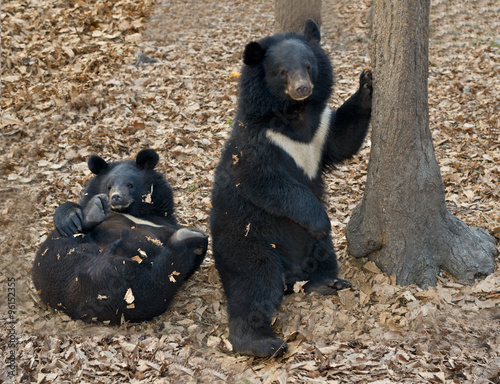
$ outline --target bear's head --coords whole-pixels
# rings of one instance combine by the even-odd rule
[[[139,216],[146,214],[160,214],[166,216],[173,213],[173,195],[170,187],[162,175],[154,170],[159,160],[158,154],[152,149],[144,149],[139,152],[135,160],[114,162],[109,163],[97,155],[92,155],[88,161],[89,170],[96,175],[90,182],[86,191],[88,196],[92,196],[102,193],[107,194],[112,210]]]
[[[243,63],[248,66],[262,66],[264,71],[268,89],[273,96],[280,98],[287,98],[297,101],[308,99],[312,94],[318,78],[319,66],[318,60],[324,60],[322,56],[323,50],[318,46],[321,36],[318,26],[313,20],[308,19],[303,34],[285,33],[265,38],[257,42],[251,42],[246,45],[243,56]]]

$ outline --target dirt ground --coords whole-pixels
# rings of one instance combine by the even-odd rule
[[[114,327],[75,321],[39,303],[29,276],[35,252],[52,227],[52,213],[62,201],[76,201],[89,174],[85,161],[94,152],[108,160],[134,157],[142,148],[153,147],[160,153],[160,168],[175,189],[178,216],[182,225],[208,230],[207,222],[214,169],[234,115],[241,56],[245,44],[273,32],[274,2],[270,0],[231,1],[77,0],[4,0],[1,15],[2,76],[0,150],[0,284],[2,325],[0,382],[73,383],[440,383],[500,383],[500,271],[472,285],[465,285],[443,272],[436,288],[400,287],[368,260],[357,260],[347,255],[344,231],[350,213],[362,197],[370,149],[369,137],[358,156],[327,174],[327,201],[343,277],[352,281],[354,288],[333,297],[297,293],[287,296],[275,315],[274,330],[289,343],[289,352],[278,360],[249,358],[232,353],[227,331],[226,303],[210,251],[200,270],[184,287],[168,312],[149,322]],[[432,4],[429,85],[430,125],[450,211],[471,226],[483,227],[500,240],[500,29],[499,8],[495,1],[437,0]],[[323,43],[335,67],[337,83],[330,105],[336,108],[355,91],[361,68],[370,65],[369,1],[323,1]],[[13,317],[8,314],[7,297],[15,289]]]

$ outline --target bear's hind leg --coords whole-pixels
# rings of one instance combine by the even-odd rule
[[[84,220],[83,225],[85,230],[90,230],[101,223],[107,218],[110,213],[111,209],[108,197],[104,194],[100,194],[95,196],[88,202],[83,211]]]
[[[271,318],[275,310],[281,303],[284,292],[283,269],[276,259],[275,255],[269,254],[254,246],[251,250],[247,248],[243,257],[239,258],[237,254],[233,255],[232,260],[237,260],[241,262],[235,269],[231,268],[227,264],[223,266],[219,264],[217,268],[220,274],[228,300],[229,330],[229,338],[233,346],[234,352],[261,357],[280,356],[288,349],[285,342],[277,338],[271,328]]]
[[[199,230],[188,228],[181,228],[175,232],[169,241],[169,245],[176,255],[173,260],[178,259],[177,263],[183,264],[188,260],[192,260],[189,267],[187,269],[185,279],[188,279],[198,268],[201,264],[206,254],[208,246],[208,235],[205,233]]]
[[[179,242],[192,241],[194,248],[194,253],[199,256],[206,253],[208,237],[207,234],[199,230],[186,228],[182,228],[177,230],[174,234],[170,240],[170,242],[175,243]]]
[[[232,284],[231,293],[228,299],[229,327],[229,338],[233,346],[234,352],[261,357],[280,356],[287,350],[287,346],[285,342],[277,338],[271,328],[271,317],[274,311],[281,301],[283,294],[283,287],[278,292],[275,288],[270,291],[270,287],[265,287],[264,279],[256,281],[253,281],[251,285],[242,284],[238,287],[233,287],[239,283]]]

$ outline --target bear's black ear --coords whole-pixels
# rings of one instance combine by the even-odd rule
[[[136,164],[138,168],[148,170],[152,170],[157,164],[159,160],[159,156],[154,149],[142,149],[138,154],[136,158]]]
[[[108,163],[103,159],[100,157],[96,155],[91,155],[88,161],[88,166],[91,172],[97,175],[101,174],[103,172],[107,171],[109,167]]]
[[[243,60],[244,64],[248,65],[252,65],[259,64],[264,58],[266,51],[267,50],[257,42],[251,42],[246,45],[243,56]]]
[[[309,42],[313,43],[313,42],[317,43],[320,41],[321,37],[320,30],[318,26],[314,20],[310,19],[309,18],[306,22],[304,31],[303,33],[305,37]]]

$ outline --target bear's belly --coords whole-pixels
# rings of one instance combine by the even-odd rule
[[[236,200],[227,198],[223,207],[214,205],[210,214],[211,228],[214,241],[218,239],[228,239],[235,245],[239,243],[242,250],[246,248],[245,243],[250,243],[277,252],[294,264],[302,259],[314,245],[316,239],[301,226],[288,218],[274,215],[255,205],[240,195],[237,204],[232,205]],[[249,253],[241,257],[252,257]]]
[[[112,215],[113,216],[96,227],[92,232],[93,237],[103,253],[110,252],[116,256],[132,258],[137,256],[143,259],[156,257],[162,250],[175,230],[166,226],[150,225],[133,221],[120,214]]]

